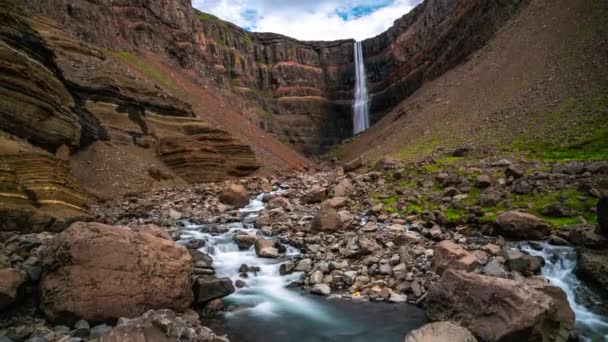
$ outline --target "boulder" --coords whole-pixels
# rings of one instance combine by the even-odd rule
[[[255,242],[255,249],[256,253],[259,257],[266,258],[276,258],[279,256],[279,252],[277,248],[275,248],[275,243],[274,241],[262,238],[258,238]]]
[[[188,308],[193,301],[192,284],[192,259],[187,249],[177,243],[145,234],[135,232],[128,228],[104,225],[99,223],[87,223],[77,222],[48,242],[41,252],[43,273],[40,285],[41,307],[47,318],[53,321],[64,319],[82,318],[90,322],[96,322],[116,319],[120,317],[135,317],[151,309],[166,308],[181,310]]]
[[[251,235],[244,233],[246,234],[237,234],[232,238],[241,250],[247,250],[252,246],[254,245],[257,239],[257,237],[253,235]]]
[[[204,342],[229,342],[227,338],[217,336],[208,328],[202,326],[197,313],[191,310],[189,310],[181,316],[170,310],[165,310],[149,311],[139,317],[131,319],[121,318],[116,325],[111,331],[100,337],[99,342],[122,342],[126,341],[159,342],[191,341]]]
[[[431,267],[434,272],[440,275],[447,269],[453,269],[469,271],[473,271],[476,267],[481,266],[476,256],[466,250],[461,246],[450,240],[444,240],[438,244],[433,256]]]
[[[323,202],[321,206],[321,210],[316,214],[312,226],[315,231],[326,230],[342,230],[348,228],[353,220],[353,216],[347,211],[338,211],[338,207],[343,205],[337,202],[341,202],[342,197],[338,197]]]
[[[324,200],[327,195],[327,189],[323,187],[318,186],[314,186],[314,187],[301,197],[301,202],[307,204],[311,204],[320,203]]]
[[[476,183],[478,188],[486,188],[491,186],[492,182],[492,180],[490,176],[488,175],[479,175],[476,179]]]
[[[533,340],[544,341],[566,341],[574,327],[574,314],[567,302],[566,296],[561,289],[548,286],[537,288],[512,280],[487,276],[455,270],[446,270],[438,282],[430,288],[427,298],[427,314],[429,319],[439,321],[451,321],[459,324],[468,329],[478,338],[485,341],[509,341],[514,339],[529,341]]]
[[[608,237],[608,197],[602,197],[598,202],[597,206],[598,224],[598,228],[597,232],[607,237]]]
[[[331,293],[331,289],[329,285],[322,283],[318,284],[315,284],[311,290],[311,293],[321,295],[327,296],[328,295]]]
[[[4,268],[0,270],[0,310],[1,310],[13,303],[17,297],[19,287],[26,281],[26,273],[20,270],[12,268]]]
[[[478,200],[478,204],[483,207],[489,207],[497,205],[501,201],[502,197],[502,193],[494,189],[487,189],[480,195]]]
[[[516,211],[508,211],[497,216],[496,223],[500,234],[514,239],[537,240],[543,239],[549,236],[551,232],[550,226],[547,223],[535,216],[530,214]]]
[[[344,179],[333,188],[333,195],[336,197],[347,197],[353,193],[354,191],[354,187],[351,182],[347,179]]]
[[[523,166],[516,164],[512,164],[507,167],[505,173],[507,177],[519,178],[523,177],[525,173],[525,169]]]
[[[596,251],[587,249],[583,249],[578,252],[577,264],[575,272],[578,277],[603,289],[608,290],[608,251],[603,250],[601,251]]]
[[[249,202],[249,194],[244,186],[240,184],[235,183],[231,183],[223,190],[219,197],[220,202],[225,204],[234,206],[240,208],[247,206]]]
[[[218,278],[214,276],[202,276],[196,280],[193,288],[196,302],[198,304],[203,304],[215,299],[225,297],[235,292],[235,289],[232,282],[229,278]]]
[[[405,342],[477,342],[477,340],[468,329],[462,327],[451,322],[433,322],[435,323],[430,323],[410,332],[405,338]]]

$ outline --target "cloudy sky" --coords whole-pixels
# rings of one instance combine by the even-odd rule
[[[216,15],[220,18],[236,24],[250,31],[279,33],[303,40],[332,40],[353,38],[360,40],[375,36],[390,27],[394,21],[409,11],[422,0],[193,0],[194,7],[202,11]]]

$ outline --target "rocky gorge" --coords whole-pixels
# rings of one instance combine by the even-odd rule
[[[546,1],[425,0],[385,32],[358,44],[364,86],[368,89],[370,130],[353,137],[354,40],[302,42],[279,34],[251,32],[193,8],[190,0],[75,0],[0,0],[0,305],[0,341],[114,341],[604,341],[608,335],[608,159],[605,136],[607,103],[603,88],[589,74],[603,75],[604,63],[587,55],[606,42],[608,22],[583,12],[608,13],[608,6],[586,0],[562,10]],[[541,109],[561,106],[558,113],[539,123],[538,132],[567,116],[586,118],[582,121],[565,121],[558,131],[565,133],[550,144],[540,143],[524,149],[507,146],[501,149],[431,140],[416,160],[405,154],[373,153],[396,140],[368,141],[388,122],[398,136],[403,121],[416,127],[411,136],[432,138],[441,119],[428,113],[428,127],[418,128],[410,116],[426,112],[428,104],[462,117],[465,110],[437,93],[436,83],[449,83],[449,89],[474,89],[466,80],[453,81],[451,73],[464,68],[483,86],[484,62],[496,67],[501,59],[487,52],[495,49],[515,59],[513,46],[500,41],[514,29],[533,31],[527,25],[558,37],[554,30],[570,9],[574,21],[586,23],[578,40],[591,44],[578,51],[576,69],[549,64],[550,74],[526,69],[551,81],[573,75],[582,79],[567,86],[575,92],[562,103],[548,90],[527,93],[534,86],[516,80],[504,87],[525,90],[518,104],[532,97],[546,100]],[[582,93],[590,97],[588,108],[576,106]],[[535,136],[534,127],[516,129],[525,136]],[[517,121],[517,112],[504,112],[506,120]],[[491,81],[502,97],[503,83]],[[559,53],[570,53],[565,39]]]

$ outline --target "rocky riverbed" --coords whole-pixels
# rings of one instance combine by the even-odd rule
[[[608,162],[554,164],[506,159],[468,160],[454,155],[410,165],[385,159],[369,167],[355,161],[342,167],[328,165],[327,171],[266,178],[255,177],[228,183],[213,183],[130,194],[115,201],[99,202],[93,209],[96,222],[75,223],[61,232],[20,233],[2,232],[0,250],[0,303],[2,310],[0,341],[37,341],[124,340],[125,336],[147,340],[248,341],[283,339],[315,340],[400,340],[410,332],[409,340],[439,339],[444,334],[464,340],[501,341],[515,336],[565,341],[576,336],[591,340],[601,339],[606,333],[606,270],[607,250],[605,186]],[[583,282],[591,295],[572,290]],[[555,273],[556,268],[568,273],[567,283]],[[525,249],[509,241],[528,240]],[[550,248],[569,248],[567,253],[556,252]],[[428,321],[438,322],[415,331]]]

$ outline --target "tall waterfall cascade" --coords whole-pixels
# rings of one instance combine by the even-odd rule
[[[354,47],[354,51],[356,78],[355,94],[353,108],[353,113],[354,135],[369,129],[369,108],[367,84],[365,65],[364,63],[363,54],[362,42],[355,42]]]

